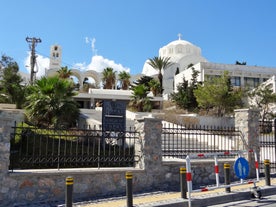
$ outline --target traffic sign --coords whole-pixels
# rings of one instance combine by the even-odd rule
[[[249,164],[247,160],[245,158],[241,157],[237,159],[234,164],[234,169],[235,173],[238,178],[243,179],[247,178],[247,177],[249,173]]]

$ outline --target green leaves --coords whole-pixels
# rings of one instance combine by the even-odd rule
[[[250,92],[248,92],[248,96],[250,99],[250,105],[252,108],[256,108],[260,110],[260,113],[262,121],[266,120],[264,119],[269,119],[275,117],[275,115],[271,109],[270,105],[276,102],[276,94],[272,92],[274,91],[267,86],[265,87],[261,87],[261,86],[257,88]]]
[[[2,67],[3,73],[3,75],[0,81],[0,102],[7,103],[16,104],[16,108],[21,108],[24,102],[25,86],[21,85],[22,80],[21,76],[18,73],[19,68],[17,63],[10,57],[3,55],[0,61],[0,67]]]
[[[174,63],[170,62],[170,57],[156,57],[156,56],[151,59],[148,59],[148,64],[154,68],[154,69],[158,70],[158,77],[160,85],[160,91],[159,91],[161,95],[163,92],[163,77],[162,70],[164,70],[173,64]]]
[[[240,89],[236,90],[233,90],[228,73],[229,72],[225,72],[222,76],[218,77],[213,77],[206,80],[203,85],[199,85],[197,89],[194,92],[197,101],[199,106],[200,107],[207,110],[214,109],[217,116],[224,116],[225,114],[233,112],[233,108],[234,109],[242,106],[241,98],[242,96],[242,92]]]
[[[33,122],[36,125],[47,126],[51,126],[64,125],[68,126],[73,125],[78,116],[79,110],[77,104],[73,99],[73,97],[75,94],[72,82],[68,80],[64,79],[60,79],[57,75],[53,77],[43,77],[35,82],[30,88],[30,93],[27,97],[27,103],[25,107],[29,120]]]
[[[195,71],[193,68],[192,79],[190,85],[187,79],[186,81],[184,77],[183,76],[183,81],[177,87],[177,92],[172,93],[171,96],[172,101],[176,103],[177,106],[183,109],[186,109],[190,111],[196,108],[197,108],[198,105],[194,94],[194,90],[196,89],[198,84],[197,81],[198,71]]]
[[[123,90],[127,90],[129,87],[130,83],[130,79],[131,77],[129,73],[125,71],[123,71],[118,74],[119,79],[121,82],[121,86]]]
[[[132,87],[132,91],[133,91],[131,99],[129,105],[134,108],[139,112],[146,112],[151,111],[152,107],[151,105],[150,98],[147,96],[149,92],[148,89],[148,87],[143,84],[142,84]]]
[[[113,71],[113,68],[108,67],[104,69],[102,73],[103,77],[102,80],[104,84],[104,89],[111,89],[115,87],[116,75],[116,71]]]

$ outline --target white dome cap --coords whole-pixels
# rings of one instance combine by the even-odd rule
[[[171,59],[171,61],[175,61],[176,62],[182,58],[186,56],[201,56],[201,49],[198,47],[187,41],[183,40],[182,41],[179,34],[179,39],[171,42],[165,46],[159,49],[159,56],[164,57],[170,57]]]

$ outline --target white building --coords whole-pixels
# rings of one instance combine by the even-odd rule
[[[207,62],[199,62],[193,66],[194,69],[199,72],[198,81],[203,82],[205,81],[207,76],[218,76],[223,75],[224,71],[228,71],[231,78],[231,82],[234,87],[243,87],[254,88],[266,81],[274,75],[276,74],[276,68],[263,67],[255,66],[242,65],[230,64],[222,64]],[[192,67],[191,67],[181,72],[175,76],[175,91],[177,85],[183,81],[183,76],[186,80],[190,80],[192,75]]]
[[[170,60],[173,64],[168,68],[164,71],[163,78],[164,94],[169,94],[177,90],[177,85],[183,81],[183,76],[186,80],[190,80],[192,76],[192,67],[198,71],[199,71],[198,81],[204,82],[207,76],[218,76],[223,75],[224,71],[228,71],[231,77],[231,81],[234,86],[242,87],[246,86],[250,88],[255,87],[264,82],[274,75],[276,75],[276,68],[243,65],[229,64],[224,64],[208,62],[205,58],[201,56],[201,49],[189,42],[181,39],[179,34],[179,39],[170,43],[163,47],[159,49],[159,57],[170,57]],[[159,73],[149,65],[146,60],[144,65],[142,73],[145,75],[153,76]],[[189,67],[192,63],[193,66]]]

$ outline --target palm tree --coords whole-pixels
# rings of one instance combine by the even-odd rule
[[[150,89],[155,97],[156,95],[157,97],[157,95],[160,91],[160,84],[158,80],[154,79],[152,79],[148,84]]]
[[[147,87],[143,84],[141,84],[131,88],[132,92],[133,91],[130,102],[130,106],[136,108],[136,109],[138,112],[142,112],[151,111],[152,107],[151,105],[150,98],[147,96],[149,92]]]
[[[102,80],[104,84],[104,89],[110,89],[114,88],[116,79],[116,71],[113,71],[113,68],[108,67],[104,69],[102,73],[103,77]]]
[[[57,71],[59,75],[58,74],[59,78],[65,79],[69,78],[72,74],[72,71],[70,69],[69,70],[67,66],[63,67],[60,67],[62,68]]]
[[[25,108],[26,110],[28,119],[36,125],[41,126],[56,126],[58,125],[69,126],[73,124],[79,115],[79,109],[76,102],[73,100],[74,92],[74,88],[71,82],[65,79],[60,79],[57,75],[52,77],[43,77],[35,82],[33,86],[32,84],[29,89],[30,91],[28,96],[26,97],[27,101]]]
[[[128,90],[128,89],[130,85],[130,79],[131,77],[129,73],[125,71],[123,71],[118,74],[119,78],[119,79],[121,82],[121,86],[123,90]]]
[[[147,59],[150,61],[147,63],[155,69],[158,70],[158,77],[160,85],[160,94],[164,93],[163,92],[163,73],[162,75],[163,70],[164,70],[168,67],[172,65],[172,62],[170,62],[170,57],[156,57],[156,56],[151,59]]]

